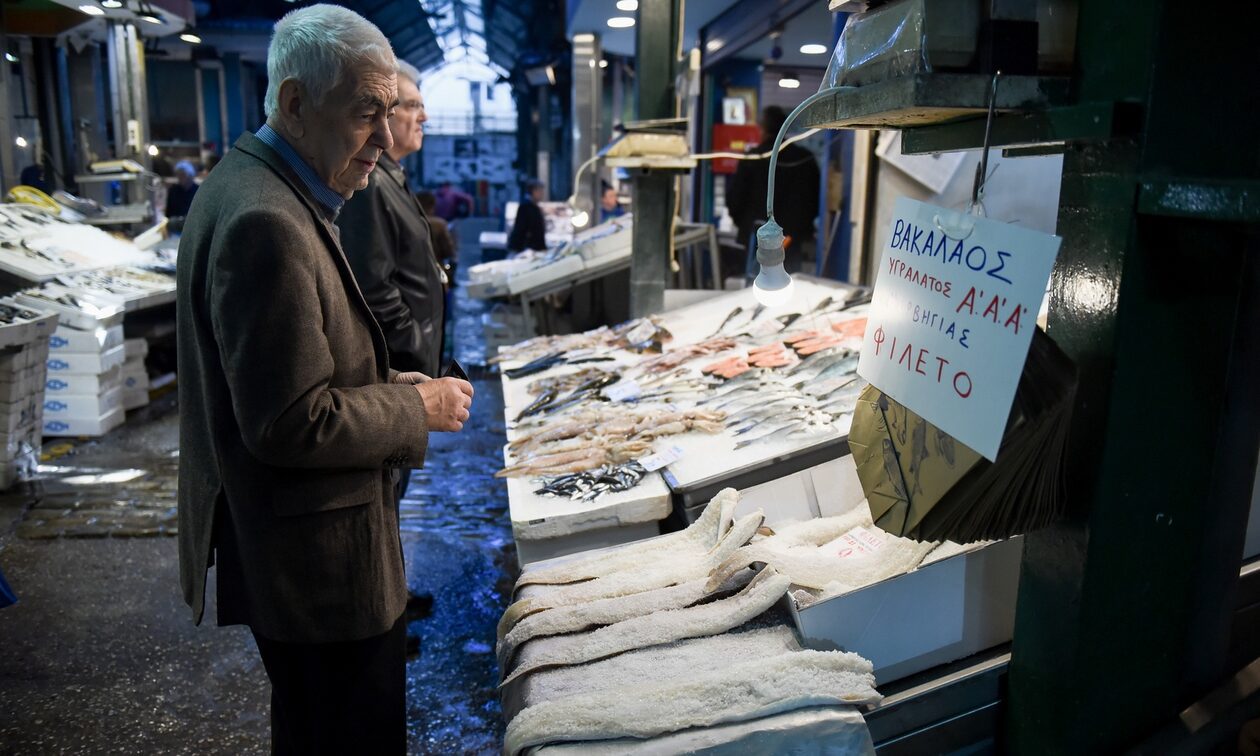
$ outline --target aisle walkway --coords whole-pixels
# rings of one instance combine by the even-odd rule
[[[268,752],[267,681],[248,631],[241,628],[194,627],[179,595],[173,499],[178,457],[178,408],[172,392],[129,418],[127,425],[101,441],[56,447],[59,456],[45,464],[45,480],[0,496],[0,565],[21,601],[0,612],[0,753],[107,752],[233,754]],[[499,465],[503,442],[502,401],[496,376],[477,378],[474,417],[462,434],[433,436],[427,468],[416,473],[403,507],[403,537],[410,587],[435,594],[432,616],[411,624],[421,639],[422,653],[408,664],[410,751],[415,754],[496,753],[502,730],[495,696],[494,625],[502,610],[515,559],[507,518],[505,488],[490,475]],[[478,352],[480,305],[457,298],[454,348],[464,361]],[[479,221],[471,221],[462,232],[462,271],[475,261]]]

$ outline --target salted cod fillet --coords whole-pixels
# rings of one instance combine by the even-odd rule
[[[706,552],[715,546],[732,524],[734,509],[740,498],[736,489],[728,488],[717,493],[703,511],[700,517],[684,530],[657,538],[630,544],[589,557],[539,569],[526,569],[515,584],[514,592],[527,585],[575,583],[600,577],[615,572],[638,567],[652,555],[672,555],[686,551]]]
[[[500,683],[502,687],[527,674],[546,668],[579,664],[605,658],[631,650],[675,641],[685,638],[712,635],[728,631],[752,619],[771,607],[788,589],[791,580],[766,567],[743,590],[729,598],[697,606],[662,611],[629,619],[574,637],[573,642],[559,649],[538,655],[520,665]]]
[[[714,592],[706,588],[707,578],[703,577],[688,582],[642,592],[554,608],[527,616],[514,626],[497,644],[499,669],[507,669],[520,645],[537,637],[569,633],[612,624],[634,617],[665,610],[683,608],[692,605]],[[753,575],[734,575],[734,583],[718,587],[729,591],[741,588]]]
[[[730,530],[707,552],[686,552],[659,556],[661,560],[653,564],[639,564],[637,569],[625,569],[583,582],[556,586],[542,595],[519,600],[508,606],[498,624],[498,637],[503,638],[519,621],[532,614],[549,609],[623,595],[627,595],[678,584],[709,576],[724,560],[749,541],[764,520],[761,509],[752,514],[735,521]]]
[[[912,570],[939,544],[932,542],[923,542],[897,537],[872,527],[884,537],[884,544],[877,552],[843,559],[823,551],[808,540],[781,542],[772,536],[736,550],[711,575],[706,587],[715,588],[743,568],[760,563],[767,564],[789,577],[794,586],[822,591],[824,596],[839,595]],[[816,519],[818,530],[830,530],[822,520],[842,520],[846,517]],[[836,537],[851,531],[852,527],[840,531]]]
[[[574,695],[584,696],[609,689],[622,689],[628,685],[650,685],[659,687],[694,678],[694,670],[720,667],[733,659],[764,658],[801,649],[795,631],[788,625],[776,625],[770,627],[683,640],[636,650],[591,663],[544,670],[532,675],[527,682],[527,703],[537,704],[547,701],[554,701]]]
[[[869,662],[853,654],[835,651],[797,651],[720,667],[700,673],[691,680],[664,687],[651,684],[611,689],[588,695],[570,697],[525,708],[509,723],[505,736],[505,753],[514,756],[529,747],[560,741],[602,740],[623,737],[647,738],[682,729],[759,718],[809,706],[876,703],[882,698],[874,689],[875,680]]]

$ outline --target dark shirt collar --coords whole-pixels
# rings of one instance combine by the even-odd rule
[[[256,133],[257,138],[276,152],[294,172],[303,183],[314,198],[330,216],[334,217],[339,212],[345,201],[343,197],[325,184],[311,167],[282,136],[265,123]]]

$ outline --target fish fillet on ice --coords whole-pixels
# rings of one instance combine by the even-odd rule
[[[733,523],[733,511],[739,500],[739,493],[729,487],[719,492],[706,507],[699,518],[683,531],[664,536],[630,544],[589,557],[539,569],[526,569],[516,583],[516,589],[529,585],[574,583],[592,579],[623,570],[635,568],[656,555],[672,555],[682,552],[706,552],[714,547]]]
[[[578,664],[605,658],[639,648],[672,642],[685,638],[712,635],[728,631],[754,618],[769,608],[787,592],[791,580],[769,568],[762,570],[744,589],[732,597],[697,606],[661,611],[625,620],[573,638],[562,647],[526,658],[501,684],[506,685],[527,674],[551,667]]]
[[[683,729],[753,719],[811,706],[876,703],[882,698],[875,689],[871,663],[853,654],[835,651],[800,651],[730,663],[697,672],[691,679],[663,687],[653,683],[606,690],[593,694],[540,703],[523,709],[507,726],[504,752],[513,756],[530,747],[555,742],[610,739],[622,737],[648,738]]]
[[[552,608],[642,592],[707,577],[728,557],[751,539],[765,518],[760,510],[736,521],[709,551],[690,550],[674,553],[648,554],[642,563],[583,582],[555,585],[542,594],[519,600],[508,606],[498,625],[498,638],[503,638],[519,621],[532,614]]]

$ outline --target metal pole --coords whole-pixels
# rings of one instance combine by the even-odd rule
[[[673,177],[670,173],[649,171],[635,178],[630,301],[631,316],[638,317],[661,311],[664,305],[664,291],[669,275],[669,251],[674,211]],[[679,0],[644,0],[640,3],[636,27],[636,99],[638,120],[674,117],[674,79],[679,33]]]

